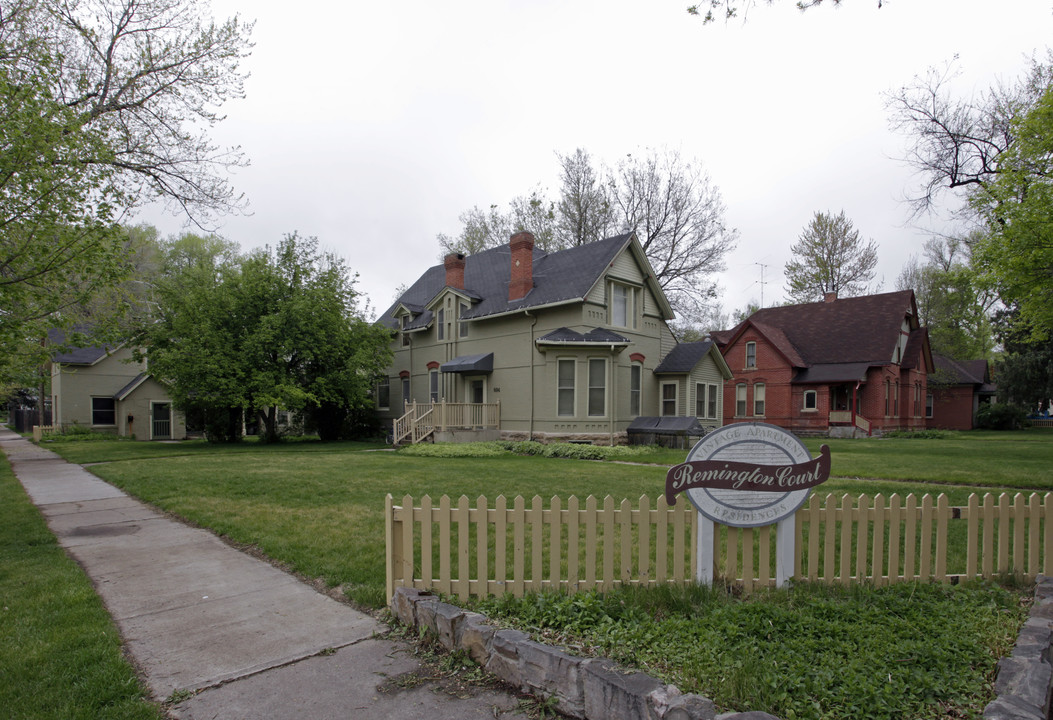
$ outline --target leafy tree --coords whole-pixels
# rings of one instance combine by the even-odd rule
[[[1011,404],[1031,410],[1050,410],[1050,401],[1053,396],[1053,339],[1047,337],[1040,339],[1031,331],[1026,320],[1022,320],[1020,308],[1012,307],[996,311],[994,318],[995,331],[1004,353],[995,364],[995,379],[1001,399]]]
[[[791,249],[794,258],[786,264],[787,292],[794,303],[804,303],[822,300],[826,293],[833,292],[845,298],[865,293],[874,276],[877,260],[877,247],[875,241],[864,239],[843,212],[836,215],[817,212]]]
[[[998,298],[978,281],[978,273],[972,260],[971,243],[975,242],[975,237],[965,239],[950,237],[929,239],[924,245],[925,261],[924,265],[914,257],[906,264],[897,281],[897,289],[913,289],[917,300],[920,323],[927,327],[931,346],[934,352],[954,358],[964,360],[990,357],[995,346],[989,314]]]
[[[42,352],[27,352],[51,326],[70,327],[79,319],[76,310],[92,306],[95,293],[115,286],[134,269],[135,250],[118,224],[130,208],[158,197],[167,198],[197,221],[240,205],[223,175],[229,167],[244,164],[238,151],[217,148],[202,130],[218,120],[217,107],[242,93],[238,62],[247,53],[249,28],[234,19],[219,26],[203,17],[198,5],[188,0],[101,0],[89,4],[57,0],[13,0],[0,9],[0,309],[0,346],[5,362],[1,372],[9,378],[20,371],[13,358],[35,361]]]
[[[372,383],[389,359],[387,331],[366,322],[358,308],[354,279],[340,258],[318,250],[317,239],[286,236],[277,246],[238,257],[229,244],[217,238],[185,237],[167,247],[166,278],[160,283],[158,320],[144,329],[141,340],[152,371],[170,384],[175,406],[218,420],[219,439],[234,439],[236,432],[223,431],[223,427],[237,422],[242,413],[256,413],[266,441],[278,440],[277,408],[311,413],[323,438],[337,438],[348,415],[372,404]]]
[[[1018,308],[1020,318],[1029,325],[1038,338],[1048,338],[1053,332],[1053,184],[1053,86],[1050,86],[1028,111],[1014,118],[1010,128],[1015,142],[1000,158],[998,175],[972,196],[973,206],[987,222],[987,233],[976,245],[976,253],[983,271],[982,278],[997,290],[1003,302]]]

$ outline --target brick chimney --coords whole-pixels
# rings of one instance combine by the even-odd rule
[[[445,256],[444,260],[444,264],[446,275],[445,285],[457,289],[464,290],[465,255],[458,253],[453,253]]]
[[[838,296],[836,291],[833,291],[824,293],[824,303],[831,303],[837,300]]]
[[[511,237],[510,241],[511,261],[511,271],[509,287],[509,301],[519,300],[526,296],[533,287],[532,264],[535,239],[530,232],[519,232]]]

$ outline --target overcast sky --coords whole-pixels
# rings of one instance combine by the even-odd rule
[[[275,243],[288,232],[317,236],[323,245],[345,257],[377,314],[390,305],[397,285],[412,282],[440,257],[437,233],[457,234],[459,213],[473,206],[501,205],[541,184],[554,199],[559,191],[557,151],[567,154],[579,146],[606,164],[647,147],[669,147],[701,162],[726,201],[728,224],[741,233],[726,272],[717,277],[728,313],[754,301],[770,305],[785,297],[783,269],[791,246],[816,211],[844,212],[865,237],[878,241],[882,289],[892,290],[901,267],[932,232],[951,229],[938,219],[925,230],[911,225],[903,198],[915,180],[901,160],[906,139],[891,132],[884,94],[956,58],[961,75],[954,87],[964,96],[1021,76],[1032,53],[1043,55],[1053,32],[1053,0],[883,0],[850,0],[800,13],[789,0],[752,8],[747,19],[705,26],[685,11],[687,0],[492,0],[406,3],[380,2],[303,3],[213,0],[214,15],[256,19],[245,99],[224,107],[228,118],[213,131],[217,143],[242,146],[252,165],[233,176],[234,185],[248,197],[250,214],[223,219],[219,233],[248,249]],[[170,235],[182,231],[182,219],[150,210],[139,217]]]

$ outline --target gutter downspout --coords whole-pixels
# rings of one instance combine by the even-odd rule
[[[534,378],[534,355],[536,348],[534,333],[534,329],[537,321],[537,317],[531,314],[529,310],[524,310],[525,316],[531,318],[530,333],[531,339],[530,348],[530,364],[529,369],[530,381],[529,385],[530,389],[530,411],[528,433],[528,441],[533,441],[534,417],[535,413],[534,409],[535,405]]]

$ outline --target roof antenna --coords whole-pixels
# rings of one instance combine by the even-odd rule
[[[764,287],[766,283],[764,276],[764,270],[768,265],[758,262],[753,263],[761,268],[761,278],[760,282],[761,288],[761,294],[760,307],[763,308],[765,307],[764,302]]]

